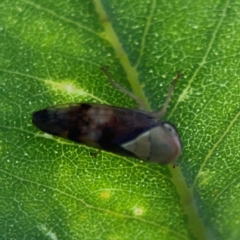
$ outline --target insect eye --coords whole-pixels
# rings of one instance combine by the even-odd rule
[[[178,135],[175,129],[172,125],[168,123],[164,123],[163,126],[171,135],[176,136]]]

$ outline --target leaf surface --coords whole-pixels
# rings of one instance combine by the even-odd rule
[[[0,18],[0,131],[0,236],[4,239],[159,239],[239,239],[240,205],[239,163],[240,149],[240,88],[239,69],[240,35],[239,4],[234,1],[114,1],[57,1],[23,0],[15,2],[4,0],[0,3],[1,9]],[[158,111],[163,104],[171,81],[179,69],[185,76],[179,81],[164,119],[174,123],[179,130],[183,144],[183,151],[178,161],[181,165],[174,169],[170,166],[161,166],[115,155],[103,151],[94,158],[91,153],[97,150],[40,132],[31,124],[31,115],[35,111],[55,104],[77,102],[102,103],[120,107],[137,108],[134,101],[110,85],[100,68],[109,65],[114,80],[132,92],[143,101],[147,111]]]

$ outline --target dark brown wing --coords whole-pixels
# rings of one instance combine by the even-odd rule
[[[155,119],[146,113],[139,111],[105,105],[81,103],[77,104],[57,105],[38,111],[33,114],[33,124],[45,132],[62,137],[91,146],[100,147],[111,152],[114,147],[118,148],[121,144],[133,139],[138,135],[159,124]]]

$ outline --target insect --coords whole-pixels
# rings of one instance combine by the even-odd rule
[[[175,161],[179,156],[181,152],[181,140],[175,127],[171,123],[160,120],[165,113],[171,97],[175,84],[181,76],[179,72],[177,77],[173,80],[169,88],[169,91],[164,104],[160,112],[147,112],[140,110],[135,110],[107,105],[84,103],[74,103],[51,106],[33,113],[32,121],[34,125],[43,131],[53,135],[56,135],[80,143],[100,149],[108,151],[125,156],[129,156],[146,161],[155,162],[161,164],[173,163],[175,167]],[[133,98],[139,103],[139,107],[143,107],[141,103],[133,94],[129,92],[112,80],[107,67],[103,67],[102,69],[108,78],[111,84]]]

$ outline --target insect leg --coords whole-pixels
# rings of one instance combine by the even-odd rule
[[[160,119],[166,112],[166,110],[168,106],[171,99],[172,94],[174,89],[174,87],[176,83],[182,76],[183,75],[179,72],[178,71],[176,78],[172,81],[170,86],[169,89],[168,94],[166,98],[165,102],[162,108],[158,114],[158,118]]]
[[[139,107],[139,109],[143,109],[144,107],[144,103],[139,99],[132,93],[128,91],[113,80],[108,71],[109,67],[107,66],[105,66],[100,69],[104,72],[111,84],[113,86],[119,90],[120,91],[127,95],[136,101]]]

